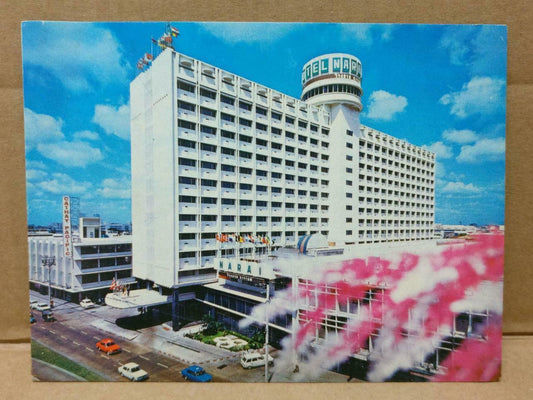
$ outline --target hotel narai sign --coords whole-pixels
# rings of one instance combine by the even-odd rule
[[[72,257],[72,232],[71,223],[70,200],[70,196],[63,196],[62,205],[63,203],[63,214],[62,218],[63,226],[63,240],[64,256],[68,257]]]
[[[362,66],[360,61],[356,57],[345,54],[330,54],[315,58],[304,65],[302,72],[302,84],[304,85],[309,81],[320,76],[328,76],[342,78],[354,79],[362,80]]]
[[[268,279],[275,279],[275,275],[271,264],[267,262],[260,263],[256,262],[232,258],[216,258],[214,263],[215,269],[221,272],[226,272]]]

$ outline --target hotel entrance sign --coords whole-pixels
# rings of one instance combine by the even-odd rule
[[[275,279],[275,275],[272,266],[267,263],[262,263],[238,259],[217,258],[215,261],[215,269],[219,271],[229,272],[261,278],[270,279]]]

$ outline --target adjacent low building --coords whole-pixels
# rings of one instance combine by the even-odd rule
[[[80,230],[83,235],[72,235],[72,255],[65,255],[63,235],[59,234],[44,236],[28,236],[29,258],[29,275],[30,289],[41,291],[46,294],[50,283],[53,297],[65,299],[69,301],[78,302],[87,297],[95,301],[103,299],[108,292],[113,280],[118,280],[124,285],[132,285],[136,283],[136,279],[132,275],[132,245],[131,236],[118,236],[110,238],[100,238],[100,218],[80,218]],[[51,267],[43,266],[43,259],[48,259]]]

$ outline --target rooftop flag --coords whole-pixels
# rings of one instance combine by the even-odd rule
[[[177,37],[179,34],[179,30],[173,27],[171,27],[171,35],[175,37]]]

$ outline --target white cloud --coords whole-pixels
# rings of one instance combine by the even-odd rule
[[[450,129],[452,130],[445,130],[442,135],[444,139],[450,142],[461,144],[471,143],[476,141],[479,137],[474,131],[466,129],[462,130],[456,130]]]
[[[64,135],[62,132],[63,121],[59,118],[55,118],[45,114],[38,114],[28,108],[24,108],[24,113],[25,135],[26,141],[26,149],[27,151],[31,150],[39,143],[46,141],[55,141],[63,139]]]
[[[23,61],[25,65],[44,68],[59,80],[68,89],[74,91],[96,91],[95,86],[100,86],[118,83],[126,83],[130,67],[123,56],[120,44],[110,31],[91,23],[47,22],[42,23],[30,22],[23,25]]]
[[[207,23],[200,23],[201,27],[208,32],[224,41],[232,44],[239,43],[262,43],[262,44],[274,42],[291,32],[293,32],[298,25],[286,23],[249,23],[227,22],[211,22]]]
[[[504,159],[505,155],[505,139],[500,137],[500,138],[478,140],[474,145],[467,145],[463,146],[457,159],[458,162],[471,163],[480,163],[488,161],[500,161]]]
[[[75,132],[73,135],[74,139],[77,140],[87,139],[90,140],[97,140],[100,138],[99,137],[98,133],[92,131],[84,130],[85,131]]]
[[[108,105],[95,105],[95,112],[92,121],[102,127],[107,134],[112,134],[126,140],[130,140],[130,109],[128,105],[123,105],[116,108]]]
[[[448,182],[441,191],[448,193],[478,193],[482,190],[471,183],[466,184],[462,182]]]
[[[437,178],[441,178],[446,176],[446,169],[443,163],[436,161],[435,166],[435,175]]]
[[[463,85],[462,89],[457,92],[453,92],[445,95],[439,100],[442,105],[451,105],[450,113],[460,118],[465,118],[474,114],[485,114],[492,113],[500,109],[504,109],[505,105],[505,81],[500,79],[496,79],[488,77],[474,77],[471,81]]]
[[[443,142],[439,141],[427,146],[428,145],[424,145],[421,147],[432,152],[436,154],[437,158],[444,159],[452,158],[453,154],[450,146],[445,145]]]
[[[367,117],[372,119],[389,120],[396,114],[404,111],[408,103],[406,97],[389,93],[383,90],[379,90],[374,92],[370,95],[368,108]]]
[[[73,179],[66,174],[60,173],[54,173],[51,179],[40,182],[35,185],[42,189],[51,193],[60,195],[67,194],[75,194],[79,195],[87,192],[92,188],[91,184],[87,182],[81,182]]]
[[[386,24],[341,24],[342,33],[345,38],[357,41],[357,44],[362,45],[370,45],[377,39],[384,41],[388,41],[392,39],[392,34],[395,29],[394,25]]]
[[[90,144],[78,141],[73,142],[63,141],[45,144],[43,143],[37,146],[38,151],[45,157],[55,161],[64,166],[69,167],[84,167],[89,164],[100,161],[103,157],[100,149],[92,147]]]
[[[28,181],[37,180],[42,180],[48,176],[48,174],[44,171],[33,169],[27,169],[26,172],[26,178]]]
[[[506,51],[507,37],[506,28],[502,26],[485,26],[451,26],[446,28],[440,42],[440,46],[449,51],[450,62],[455,65],[463,65],[470,69],[471,75],[493,75],[504,76],[506,67]]]
[[[123,199],[131,199],[130,179],[125,179],[117,180],[109,178],[110,179],[105,179],[102,183],[102,187],[96,190],[97,194],[102,197],[106,198]]]

